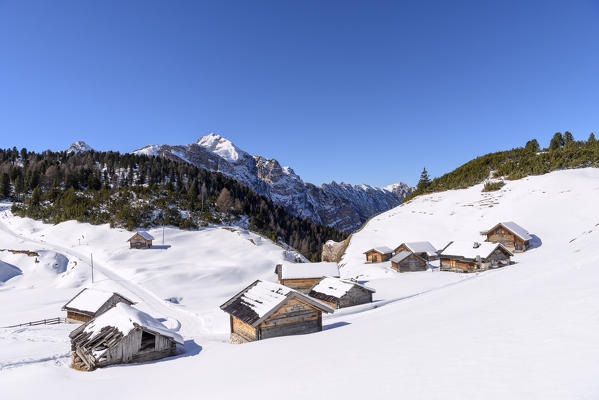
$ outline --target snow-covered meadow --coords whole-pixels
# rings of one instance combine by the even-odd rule
[[[284,337],[241,345],[228,344],[228,316],[217,309],[226,299],[256,279],[274,280],[274,265],[288,260],[282,248],[252,233],[215,227],[192,232],[166,228],[164,248],[161,229],[151,230],[158,248],[150,250],[128,250],[129,231],[69,222],[53,226],[11,216],[5,204],[0,212],[0,248],[37,251],[40,258],[0,251],[0,269],[15,276],[0,284],[0,326],[62,315],[59,308],[81,288],[90,285],[90,253],[94,259],[94,287],[116,291],[139,302],[137,306],[180,332],[184,339],[186,352],[176,357],[146,364],[117,366],[86,373],[69,369],[69,342],[67,336],[73,325],[0,329],[0,390],[11,399],[39,397],[76,398],[84,389],[87,398],[160,398],[164,397],[249,398],[357,398],[361,397],[427,399],[597,399],[599,392],[599,272],[599,169],[567,170],[507,183],[499,192],[481,193],[482,186],[419,197],[376,217],[353,236],[342,262],[341,277],[356,277],[377,290],[374,303],[341,310],[324,319],[324,332],[302,336]],[[365,265],[363,251],[382,244],[394,248],[402,242],[428,240],[440,248],[452,240],[482,241],[479,232],[505,220],[514,220],[533,233],[533,249],[514,257],[515,265],[478,274],[456,274],[432,268],[428,271],[400,274],[390,269],[390,262]]]

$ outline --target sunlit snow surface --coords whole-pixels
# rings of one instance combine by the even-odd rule
[[[89,282],[89,255],[94,252],[96,286],[117,291],[139,303],[135,306],[173,327],[184,337],[186,354],[152,363],[114,367],[83,373],[69,369],[69,342],[66,336],[73,327],[65,325],[0,329],[0,388],[6,398],[79,398],[83,392],[86,398],[239,398],[304,398],[453,399],[599,399],[599,268],[599,170],[581,168],[510,182],[498,192],[481,193],[482,184],[468,189],[423,196],[373,218],[361,231],[353,235],[340,269],[343,278],[353,277],[375,289],[375,303],[339,310],[323,319],[323,333],[277,338],[244,345],[228,345],[229,318],[217,307],[256,279],[274,280],[274,266],[284,261],[283,249],[263,239],[257,247],[242,234],[214,227],[195,232],[166,229],[165,248],[133,251],[126,248],[131,232],[70,222],[54,226],[10,216],[8,211],[0,211],[0,248],[45,249],[68,258],[65,272],[54,271],[48,257],[37,265],[32,258],[0,252],[0,260],[18,267],[23,272],[0,285],[0,325],[61,315],[60,306]],[[449,241],[483,242],[479,233],[502,221],[515,221],[532,235],[532,249],[513,257],[514,265],[477,274],[440,272],[435,261],[428,271],[399,274],[390,268],[390,262],[366,265],[363,251],[380,245],[394,248],[402,242],[429,241],[437,248],[444,248]],[[150,231],[160,246],[161,230]],[[164,302],[172,297],[181,303]]]

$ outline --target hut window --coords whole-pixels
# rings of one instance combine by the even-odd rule
[[[142,334],[141,342],[140,351],[152,350],[152,352],[155,348],[155,339],[156,341],[155,335],[152,334],[145,331],[143,331]]]

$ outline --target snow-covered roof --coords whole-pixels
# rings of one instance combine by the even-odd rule
[[[365,254],[371,251],[375,251],[380,253],[383,254],[388,254],[393,252],[393,249],[390,248],[386,246],[377,246],[363,253]]]
[[[63,309],[70,309],[90,313],[96,313],[113,295],[117,295],[133,304],[134,303],[123,296],[117,293],[99,290],[95,289],[85,288],[67,303],[63,307]]]
[[[91,332],[90,340],[93,340],[93,337],[99,334],[104,327],[113,327],[120,331],[125,336],[127,335],[138,326],[158,334],[171,338],[176,342],[180,344],[185,344],[181,335],[167,328],[160,322],[148,314],[137,309],[125,303],[117,303],[114,307],[97,317],[87,323],[83,331],[87,333]]]
[[[370,288],[353,281],[338,278],[330,277],[325,277],[312,288],[310,293],[314,292],[319,293],[339,299],[343,297],[347,292],[355,286],[361,287],[373,293],[376,292],[375,289]]]
[[[516,223],[512,221],[508,221],[506,222],[501,222],[496,225],[492,228],[487,231],[488,232],[492,231],[499,226],[502,226],[524,241],[528,241],[532,239],[527,230],[522,227]]]
[[[484,259],[490,256],[492,252],[499,247],[503,248],[506,251],[511,254],[502,244],[498,243],[483,242],[478,244],[476,248],[474,242],[466,241],[455,241],[445,248],[441,255],[450,256],[457,256],[469,259],[475,259],[479,256]]]
[[[327,276],[339,277],[339,268],[337,264],[333,262],[318,262],[316,263],[301,263],[285,264],[281,266],[280,271],[279,279],[300,279],[321,278]]]
[[[290,299],[296,297],[320,309],[321,311],[330,313],[334,310],[327,305],[295,290],[285,286],[276,283],[257,280],[249,286],[221,306],[222,310],[232,315],[242,321],[255,327]]]
[[[401,243],[404,245],[413,253],[425,253],[429,256],[437,256],[437,250],[430,242],[426,241],[421,241],[419,242],[411,242]]]
[[[391,258],[391,262],[399,263],[400,262],[412,254],[414,254],[412,252],[408,251],[401,251],[401,252],[397,254]],[[419,256],[415,255],[415,256],[420,258]]]
[[[147,240],[154,240],[154,237],[147,232],[143,231],[137,231],[129,240],[129,241],[134,238],[137,234],[138,235]]]

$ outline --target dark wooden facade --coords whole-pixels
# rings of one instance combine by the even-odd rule
[[[426,271],[427,267],[427,260],[420,256],[405,250],[397,254],[393,259],[391,259],[392,268],[399,272],[407,272]],[[405,253],[409,253],[402,257],[398,257]]]
[[[499,246],[486,257],[469,258],[457,255],[440,255],[440,271],[462,272],[467,273],[484,271],[493,268],[504,266],[510,264],[510,258],[512,255],[507,249],[502,246]]]
[[[131,330],[125,334],[115,327],[109,325],[103,326],[99,332],[86,332],[86,327],[97,320],[93,319],[87,323],[79,327],[69,334],[71,340],[72,368],[80,370],[89,371],[109,365],[145,362],[168,357],[176,354],[176,343],[183,344],[182,338],[178,335],[169,336],[143,325],[134,322]],[[144,314],[144,322],[152,318],[148,315]]]
[[[339,297],[326,294],[313,289],[310,291],[309,296],[318,299],[318,300],[327,304],[336,309],[354,306],[362,304],[371,303],[373,300],[373,296],[374,290],[358,285],[354,285],[351,289]]]
[[[314,333],[322,330],[322,313],[334,311],[330,307],[294,290],[286,288],[280,290],[276,288],[278,294],[282,301],[276,301],[265,315],[260,315],[244,301],[243,296],[248,290],[263,282],[257,281],[221,306],[222,310],[230,314],[230,337],[231,343],[243,343],[282,336]],[[282,288],[284,286],[276,285]]]

